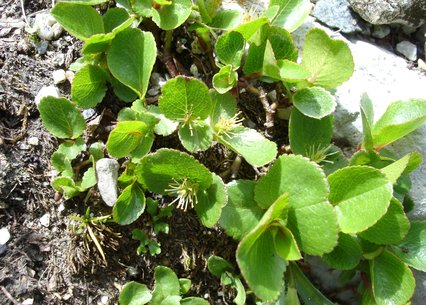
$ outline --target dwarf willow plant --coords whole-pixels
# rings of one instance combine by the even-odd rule
[[[96,185],[95,167],[97,160],[105,157],[102,143],[87,145],[83,137],[86,125],[79,109],[100,107],[109,86],[119,100],[130,103],[118,113],[116,126],[109,134],[105,145],[108,156],[123,161],[123,170],[119,179],[120,195],[112,210],[113,220],[122,225],[133,224],[147,209],[152,218],[154,232],[167,232],[167,225],[159,219],[170,214],[158,210],[158,205],[147,193],[169,197],[169,203],[185,211],[193,209],[204,226],[211,227],[217,224],[239,243],[236,253],[236,259],[241,275],[224,259],[212,255],[207,268],[225,284],[237,289],[235,304],[245,304],[245,290],[240,278],[244,279],[258,304],[299,304],[299,298],[306,304],[333,304],[304,277],[296,263],[306,255],[319,256],[329,266],[342,271],[342,277],[349,279],[358,271],[364,279],[359,288],[362,304],[406,304],[412,297],[415,283],[410,267],[426,272],[426,221],[409,221],[406,214],[414,204],[408,194],[411,184],[408,174],[422,164],[421,154],[414,152],[399,159],[391,154],[384,147],[420,127],[426,120],[426,100],[414,99],[392,103],[382,117],[375,122],[372,103],[366,95],[360,100],[364,139],[359,150],[349,160],[331,143],[336,102],[330,90],[345,82],[353,73],[354,65],[350,49],[343,41],[332,39],[321,29],[307,31],[301,58],[290,34],[310,12],[310,0],[271,0],[265,12],[258,18],[221,8],[218,0],[121,0],[102,15],[92,6],[108,2],[102,0],[57,2],[51,13],[67,31],[84,42],[82,56],[72,66],[76,73],[71,90],[71,99],[47,97],[40,102],[39,109],[44,126],[54,135],[64,140],[52,157],[52,163],[59,175],[51,184],[68,199]],[[148,104],[145,98],[152,70],[158,56],[170,55],[174,29],[182,25],[195,34],[202,50],[214,57],[218,72],[211,78],[213,89],[197,78],[177,76],[166,81],[156,104]],[[277,144],[256,130],[246,127],[235,96],[242,89],[240,84],[252,80],[274,84],[279,88],[280,100],[288,101],[289,122],[288,135],[292,155],[278,155]],[[125,285],[120,295],[120,304],[207,304],[203,299],[180,297],[190,288],[186,280],[184,289],[174,272],[165,267],[156,267],[153,293],[145,285],[132,282]],[[254,168],[269,165],[267,173],[256,180],[235,180],[225,184],[220,176],[212,172],[194,157],[218,143],[239,155]],[[138,253],[159,254],[160,245],[141,229],[134,229],[133,238],[140,241]],[[169,136],[176,133],[185,151],[169,148],[151,151],[157,136]],[[148,18],[157,26],[152,32],[144,30]],[[89,169],[81,174],[82,164]],[[163,42],[160,31],[165,31]]]

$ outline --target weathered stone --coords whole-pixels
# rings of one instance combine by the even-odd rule
[[[426,1],[422,0],[348,0],[353,10],[357,12],[363,19],[373,24],[386,24],[397,23],[417,28],[418,27],[425,23],[426,9]]]
[[[119,164],[116,160],[112,159],[104,158],[96,161],[96,169],[97,181],[98,189],[103,200],[108,206],[112,207],[116,202],[118,197],[117,188],[117,184]]]
[[[350,8],[347,0],[319,0],[316,4],[312,14],[321,22],[325,24],[329,27],[340,30],[344,33],[363,32],[367,29],[364,21]]]
[[[5,227],[4,227],[0,229],[0,245],[4,245],[8,242],[10,238],[10,234],[8,229]]]

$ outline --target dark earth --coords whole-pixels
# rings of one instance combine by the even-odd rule
[[[105,262],[93,244],[88,242],[78,231],[70,217],[84,215],[89,205],[95,217],[112,213],[102,202],[97,191],[93,190],[88,201],[85,195],[66,202],[56,194],[50,185],[52,174],[50,157],[60,143],[42,127],[34,98],[42,87],[53,83],[52,72],[58,69],[68,70],[70,64],[78,58],[81,43],[64,32],[58,40],[48,43],[47,53],[39,54],[42,43],[34,36],[26,32],[22,10],[30,23],[36,14],[51,8],[51,1],[34,0],[30,1],[0,0],[0,228],[8,227],[11,237],[7,244],[0,248],[0,304],[36,304],[117,304],[119,291],[126,282],[133,280],[146,284],[152,288],[154,268],[159,265],[169,266],[181,277],[187,277],[193,281],[189,295],[204,297],[212,304],[231,304],[236,292],[221,286],[219,280],[208,272],[205,261],[212,254],[222,256],[235,264],[234,255],[237,244],[218,228],[208,229],[200,224],[194,213],[175,210],[167,221],[170,226],[169,234],[160,233],[155,239],[161,244],[161,254],[154,256],[148,254],[136,255],[137,241],[131,239],[131,231],[136,228],[144,228],[152,232],[149,216],[144,216],[130,226],[119,226],[110,222],[98,226],[106,258]],[[259,102],[259,91],[272,88],[249,88],[239,96],[242,114],[250,124],[278,143],[282,152],[286,151],[287,136],[284,132],[287,128],[285,121],[271,119],[271,109]],[[175,73],[188,74],[192,63],[196,64],[199,71],[207,71],[203,76],[208,84],[213,74],[208,57],[196,56],[189,52],[184,52],[174,57],[174,66],[170,69],[170,58],[159,58],[154,70],[162,75]],[[216,146],[204,153],[195,155],[199,160],[213,171],[221,175],[227,183],[231,178],[231,166],[236,156],[220,147]],[[95,118],[105,109],[97,135],[106,141],[106,135],[101,131],[110,129],[117,113],[124,105],[110,93],[103,103],[96,109]],[[265,168],[258,172],[243,161],[236,177],[253,179],[258,177]],[[180,149],[180,143],[174,135],[166,138],[158,138],[154,148],[167,147]],[[58,86],[63,96],[69,97],[71,85],[67,82]],[[177,33],[189,41],[193,39],[184,28]],[[398,34],[393,34],[388,40],[379,43],[390,45]],[[171,200],[159,197],[160,205],[166,205]],[[249,297],[248,304],[255,304]],[[156,37],[161,42],[161,34]]]

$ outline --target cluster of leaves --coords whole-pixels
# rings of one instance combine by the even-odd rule
[[[133,103],[118,113],[116,126],[109,134],[105,149],[110,157],[125,160],[119,182],[122,191],[112,211],[114,221],[122,225],[132,224],[147,210],[153,221],[154,233],[167,232],[168,228],[161,218],[170,215],[171,209],[158,209],[158,203],[146,196],[145,192],[174,198],[171,203],[184,210],[193,208],[204,227],[219,224],[225,232],[239,242],[236,259],[242,276],[259,301],[298,304],[300,298],[307,304],[331,304],[309,282],[295,263],[306,255],[318,256],[331,267],[345,271],[347,279],[359,271],[368,279],[360,285],[362,304],[407,304],[414,291],[414,279],[409,266],[426,272],[426,221],[410,222],[406,215],[413,203],[408,194],[411,183],[408,174],[423,162],[419,153],[412,153],[399,160],[383,148],[421,126],[426,120],[426,100],[414,99],[392,103],[381,118],[375,122],[372,103],[365,95],[361,102],[364,137],[361,149],[348,160],[331,142],[336,101],[330,91],[344,82],[352,75],[354,66],[350,48],[342,41],[332,39],[321,29],[312,29],[307,33],[300,63],[297,49],[290,34],[311,11],[308,0],[272,0],[262,17],[245,22],[238,11],[220,9],[218,0],[196,0],[194,8],[191,0],[119,0],[120,7],[111,8],[102,16],[93,6],[107,1],[97,0],[59,2],[52,11],[53,16],[70,33],[84,41],[83,56],[72,66],[77,72],[72,85],[71,100],[48,97],[40,102],[39,109],[44,125],[51,133],[65,141],[52,157],[52,163],[60,175],[51,184],[68,199],[94,186],[96,161],[104,157],[101,143],[92,144],[87,152],[82,136],[86,124],[78,108],[93,108],[103,101],[109,85],[120,100]],[[171,31],[187,21],[203,43],[205,52],[214,52],[219,70],[212,78],[213,89],[197,79],[180,75],[167,81],[156,105],[147,105],[145,97],[157,55],[157,43],[151,32],[141,30],[141,22],[149,18],[162,30],[166,31],[164,44],[167,50],[172,42]],[[292,155],[277,156],[277,145],[257,131],[244,126],[233,91],[239,91],[239,76],[279,85],[282,97],[291,105],[288,132]],[[152,294],[145,285],[131,282],[125,286],[120,296],[121,304],[205,304],[201,298],[181,298],[188,290],[183,289],[172,270],[159,266],[155,272],[156,285]],[[248,164],[258,167],[274,162],[259,180],[234,180],[225,185],[222,179],[198,161],[191,153],[204,151],[217,143],[242,156]],[[244,304],[246,296],[243,284],[231,264],[214,255],[208,262],[209,270],[225,284],[237,288],[236,304]],[[159,254],[160,245],[141,230],[135,229],[132,236],[141,242],[137,253]],[[169,136],[176,132],[185,152],[165,147],[151,152],[156,136]],[[82,176],[79,172],[81,163],[90,166]]]
[[[174,272],[170,268],[162,266],[157,266],[154,273],[155,285],[153,291],[151,292],[146,285],[135,282],[130,282],[125,285],[124,286],[120,294],[119,300],[121,305],[142,305],[148,303],[152,305],[163,305],[167,304],[174,305],[208,305],[209,303],[202,298],[194,297],[187,297],[183,298],[181,297],[189,292],[191,284],[191,280],[185,278],[179,279]]]

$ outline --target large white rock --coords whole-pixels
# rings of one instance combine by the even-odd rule
[[[119,165],[117,161],[113,159],[104,158],[96,161],[96,169],[97,181],[98,189],[103,200],[108,206],[112,207],[116,202],[118,197],[117,188],[117,184]]]
[[[410,69],[404,59],[388,51],[364,41],[356,40],[349,41],[339,34],[331,31],[310,20],[292,34],[299,49],[302,45],[305,34],[311,27],[320,27],[327,31],[331,37],[345,40],[348,44],[354,57],[355,69],[353,76],[336,90],[335,94],[338,105],[335,114],[335,138],[341,138],[347,140],[354,147],[362,141],[362,124],[359,109],[360,96],[365,92],[369,95],[374,104],[375,114],[376,119],[380,117],[391,102],[399,100],[406,100],[410,98],[421,98],[426,99],[426,77],[423,73]],[[413,210],[408,214],[411,219],[426,219],[426,161],[418,169],[411,174],[412,184],[411,195],[416,204]],[[387,147],[399,157],[413,151],[421,152],[425,161],[426,159],[426,124],[416,131],[392,144]],[[426,274],[421,272],[415,272],[417,286],[412,305],[419,305],[424,304],[424,297],[426,293]]]

